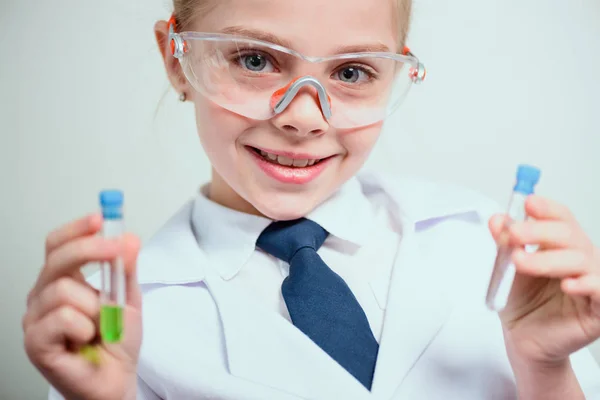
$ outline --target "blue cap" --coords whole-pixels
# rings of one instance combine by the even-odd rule
[[[122,218],[122,209],[124,197],[122,191],[116,190],[105,190],[100,192],[99,198],[100,204],[102,208],[103,217],[106,219],[118,219]]]
[[[539,181],[541,173],[540,169],[529,165],[519,165],[517,171],[516,183],[514,189],[514,191],[528,195],[534,193],[534,187]]]

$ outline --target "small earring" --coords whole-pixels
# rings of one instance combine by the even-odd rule
[[[180,94],[179,99],[181,102],[185,102],[187,98],[186,93],[184,92]]]

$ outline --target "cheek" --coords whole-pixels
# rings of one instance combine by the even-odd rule
[[[197,130],[201,144],[214,170],[221,177],[232,187],[238,187],[243,174],[242,173],[239,143],[239,139],[252,126],[247,120],[222,108],[215,105],[211,102],[200,99],[195,102]]]
[[[197,99],[195,102],[196,116],[196,123],[200,140],[211,161],[218,161],[221,157],[235,154],[237,140],[249,126],[247,122],[238,116],[223,109],[204,99]]]
[[[378,139],[382,128],[382,122],[374,125],[356,130],[351,131],[338,134],[338,139],[340,143],[347,151],[347,157],[349,161],[363,162],[367,158]]]

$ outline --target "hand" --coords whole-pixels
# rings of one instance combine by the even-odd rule
[[[135,275],[135,263],[139,249],[139,240],[131,235],[125,235],[122,241],[107,240],[95,234],[101,229],[103,218],[99,215],[93,215],[65,225],[49,235],[46,242],[45,265],[27,299],[27,311],[23,318],[24,341],[27,354],[31,361],[51,384],[67,399],[116,399],[135,398],[136,384],[136,369],[141,341],[141,296]],[[124,311],[125,334],[122,343],[109,345],[99,343],[95,346],[99,357],[97,365],[87,360],[78,352],[82,346],[95,342],[99,335],[98,318],[100,307],[98,292],[84,281],[80,268],[88,262],[110,261],[120,254],[124,259],[127,281],[127,305]]]
[[[500,313],[509,352],[522,361],[548,365],[564,362],[571,354],[596,340],[600,335],[600,250],[596,248],[567,208],[551,200],[533,195],[526,200],[526,212],[533,219],[510,226],[508,240],[512,245],[520,247],[512,254],[517,273],[506,308]],[[499,242],[504,216],[496,215],[490,221],[490,229],[495,239]],[[540,246],[536,253],[527,253],[522,247],[527,244]]]

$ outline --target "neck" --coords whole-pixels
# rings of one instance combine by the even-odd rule
[[[225,207],[244,213],[263,216],[256,208],[242,197],[225,182],[225,180],[212,168],[212,177],[208,192],[209,199]]]

